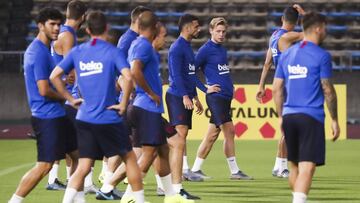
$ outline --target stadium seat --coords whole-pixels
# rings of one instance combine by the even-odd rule
[[[110,28],[113,29],[118,30],[124,32],[125,31],[130,27],[126,25],[111,25]]]
[[[130,13],[128,12],[114,11],[109,11],[105,12],[105,15],[115,17],[128,17]]]

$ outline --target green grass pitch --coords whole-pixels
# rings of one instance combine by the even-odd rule
[[[202,200],[195,201],[201,203],[238,203],[285,202],[291,202],[291,192],[288,186],[287,180],[275,178],[271,177],[271,170],[273,166],[277,143],[274,141],[237,141],[237,158],[240,168],[247,173],[256,179],[252,181],[233,181],[229,180],[229,170],[222,151],[222,142],[218,141],[203,166],[203,171],[213,178],[202,183],[184,182],[184,187],[192,193],[201,196]],[[336,142],[327,142],[327,153],[326,165],[317,169],[308,201],[310,203],[341,203],[360,202],[360,141],[354,140],[345,140]],[[7,202],[15,190],[20,179],[27,170],[32,167],[36,159],[36,150],[35,141],[31,140],[0,140],[0,202]],[[61,202],[64,192],[62,191],[45,191],[47,176],[30,194],[24,201],[26,203],[50,203]],[[164,202],[162,198],[155,195],[156,184],[152,169],[146,177],[145,193],[147,201],[154,203],[159,203]],[[188,141],[188,154],[189,164],[192,165],[199,141]],[[101,162],[97,162],[94,174],[94,179],[98,186],[97,177],[100,170]],[[64,181],[65,173],[64,162],[62,162],[60,169],[60,179]],[[96,202],[101,202],[96,200],[94,195],[87,195],[87,202],[91,203]],[[125,185],[121,183],[117,188],[121,190],[125,190]],[[107,201],[110,202],[120,202],[118,201]]]

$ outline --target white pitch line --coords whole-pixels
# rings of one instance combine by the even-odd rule
[[[32,165],[34,165],[34,163],[28,163],[24,164],[8,168],[1,170],[0,171],[0,177],[14,172],[24,168],[28,167]]]

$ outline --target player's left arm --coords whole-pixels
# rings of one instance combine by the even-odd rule
[[[332,71],[332,61],[330,53],[326,53],[320,60],[320,70],[321,84],[327,107],[330,113],[330,117],[332,118],[332,124],[333,136],[332,140],[334,141],[338,138],[340,134],[340,130],[338,122],[337,101],[337,97],[335,89],[332,82],[331,83]]]
[[[325,79],[321,79],[321,83],[325,99],[326,104],[330,114],[330,116],[332,119],[332,125],[331,125],[333,132],[333,136],[332,140],[335,141],[337,140],[340,134],[340,128],[338,122],[338,116],[337,101],[337,97],[335,89],[330,79],[328,78],[323,78]]]

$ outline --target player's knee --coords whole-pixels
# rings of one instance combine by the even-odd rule
[[[38,170],[40,173],[45,175],[45,174],[49,173],[52,168],[52,163],[38,163],[40,164],[36,164],[38,165],[36,166]]]
[[[184,140],[186,137],[188,132],[188,128],[183,126],[177,126],[176,128],[177,134],[178,136],[183,138]]]
[[[208,135],[208,140],[211,144],[215,143],[215,142],[218,138],[219,134],[218,133],[214,134],[216,133],[212,134],[209,136]]]
[[[76,170],[76,173],[81,176],[85,176],[89,173],[91,169],[90,167],[86,167],[82,166],[79,165]]]

